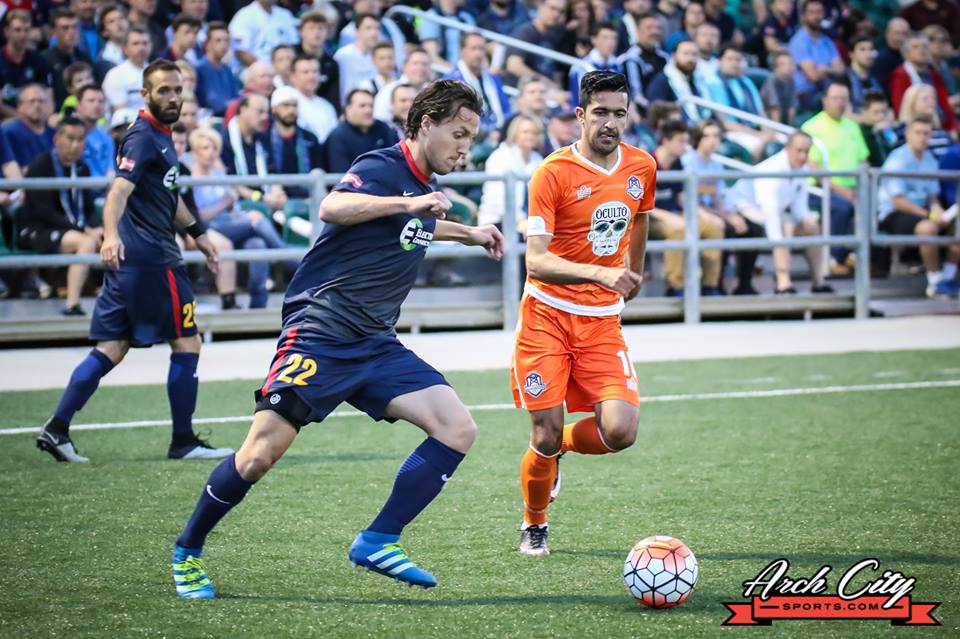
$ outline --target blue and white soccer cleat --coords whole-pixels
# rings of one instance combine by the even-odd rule
[[[215,598],[215,592],[211,582],[205,570],[201,551],[197,549],[190,549],[175,545],[173,552],[172,562],[173,574],[177,595],[184,598],[209,599]]]
[[[349,559],[354,566],[361,567],[412,586],[416,585],[425,588],[431,588],[437,586],[437,580],[433,575],[414,564],[405,551],[398,543],[400,535],[392,535],[367,531],[362,531],[357,536],[349,549]]]

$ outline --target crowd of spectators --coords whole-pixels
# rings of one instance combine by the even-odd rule
[[[952,58],[960,40],[960,11],[955,0],[777,0],[730,3],[717,0],[410,0],[410,6],[581,59],[572,65],[428,20],[388,11],[393,0],[126,0],[1,0],[3,53],[0,57],[0,150],[4,177],[77,175],[112,176],[115,142],[144,105],[140,91],[144,66],[158,57],[174,60],[183,73],[184,105],[177,131],[184,174],[262,176],[274,173],[343,172],[359,154],[401,141],[411,101],[424,84],[441,76],[463,80],[482,94],[486,109],[467,169],[530,173],[547,154],[579,136],[576,112],[579,80],[590,67],[624,72],[630,85],[630,117],[624,140],[653,152],[661,169],[714,171],[719,154],[763,167],[854,169],[864,163],[901,169],[960,166],[957,115],[960,99]],[[702,238],[770,236],[818,233],[815,215],[825,197],[790,194],[783,184],[703,184],[698,197]],[[307,195],[302,188],[263,187],[202,187],[190,195],[222,248],[282,247]],[[98,194],[68,189],[29,195],[0,193],[6,243],[22,250],[69,253],[96,252]],[[882,228],[925,235],[949,232],[955,213],[955,184],[932,191],[931,182],[884,181]],[[500,182],[448,191],[462,220],[501,223],[505,190]],[[652,226],[654,238],[683,238],[682,195],[677,184],[661,184]],[[854,178],[833,178],[829,187],[831,233],[850,233],[857,215]],[[252,306],[262,306],[273,281],[284,277],[283,270],[255,262],[245,269]],[[932,289],[955,292],[955,250],[942,266],[929,249],[922,253]],[[727,255],[703,251],[703,294],[725,294],[722,278]],[[737,255],[734,293],[751,294],[756,253]],[[66,312],[76,313],[87,270],[72,266],[66,277]],[[683,294],[682,255],[670,253],[665,260],[668,294]],[[225,309],[235,306],[236,274],[233,268],[215,281]],[[847,248],[831,251],[830,275],[845,275],[857,267]],[[794,293],[783,251],[777,257],[776,291]],[[813,251],[809,252],[814,292],[829,288]],[[809,135],[788,137],[763,125],[768,119],[800,128]],[[525,220],[526,186],[514,193],[521,232]],[[737,111],[713,110],[690,99],[697,96]],[[784,207],[759,194],[781,192]]]

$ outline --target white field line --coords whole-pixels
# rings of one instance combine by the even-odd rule
[[[938,388],[960,387],[960,379],[910,382],[837,386],[828,386],[742,391],[662,395],[643,397],[641,403],[736,399],[753,399],[805,395],[887,391]],[[171,426],[171,420],[143,420],[139,421],[80,424],[71,425],[71,430],[100,430],[163,426]],[[252,419],[252,415],[205,418],[194,418],[193,423],[198,425],[247,422]],[[470,411],[491,411],[516,409],[512,403],[498,403],[496,404],[482,404],[467,406]],[[0,429],[0,435],[13,435],[39,432],[40,427],[15,427]],[[363,416],[361,411],[334,411],[328,418],[338,418]]]

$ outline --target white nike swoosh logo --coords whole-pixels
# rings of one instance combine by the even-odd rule
[[[413,192],[409,192],[405,190],[403,193],[403,196],[406,197],[414,195],[414,193]]]
[[[216,501],[222,504],[228,505],[231,503],[220,499],[214,495],[209,484],[206,484],[206,491],[209,496]]]
[[[452,478],[445,473],[441,475],[441,480],[446,483],[447,482]]]
[[[165,153],[167,151],[167,147],[162,147],[161,150],[162,153]]]

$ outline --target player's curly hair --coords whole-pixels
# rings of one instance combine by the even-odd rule
[[[587,72],[581,79],[579,95],[579,104],[583,109],[587,109],[594,95],[598,93],[605,92],[623,93],[629,95],[627,80],[623,74],[610,71],[600,70]]]
[[[460,81],[452,80],[439,80],[430,84],[417,95],[411,106],[405,126],[405,133],[409,139],[414,140],[418,137],[421,127],[422,120],[425,115],[430,117],[433,122],[438,123],[453,117],[464,107],[480,116],[483,116],[483,101],[480,95],[470,86]]]

